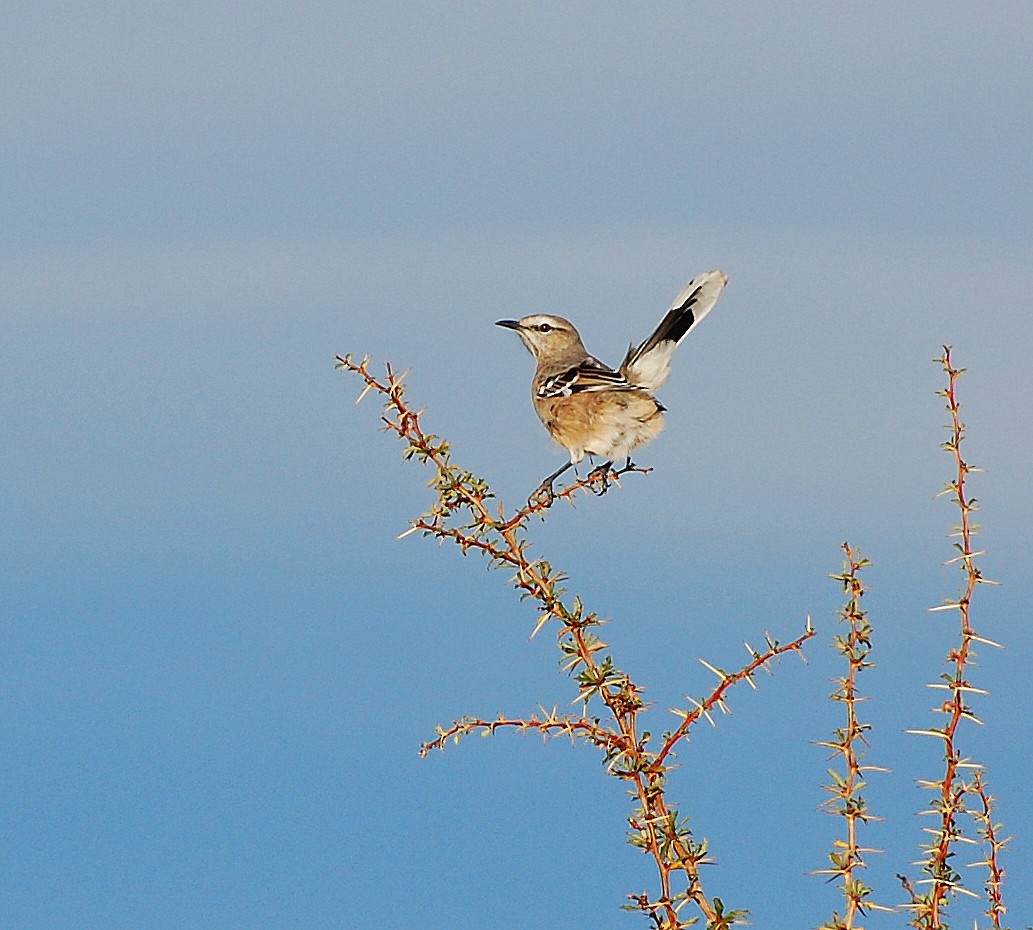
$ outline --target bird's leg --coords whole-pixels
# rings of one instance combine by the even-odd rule
[[[608,490],[607,476],[612,468],[613,461],[607,461],[591,470],[587,477],[589,485],[596,494],[600,496]],[[600,482],[600,487],[597,491],[592,487],[596,482]]]
[[[528,505],[532,507],[543,503],[547,507],[551,506],[555,498],[555,494],[553,488],[553,483],[557,478],[574,465],[573,461],[567,463],[543,480],[543,481],[528,499]]]

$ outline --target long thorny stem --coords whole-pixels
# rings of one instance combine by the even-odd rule
[[[830,698],[844,706],[846,717],[845,725],[835,731],[835,739],[820,742],[841,759],[844,771],[828,770],[833,782],[825,787],[831,796],[822,804],[826,810],[845,819],[846,839],[836,841],[829,856],[830,866],[815,873],[839,878],[846,907],[842,917],[837,913],[819,930],[856,930],[858,920],[869,910],[892,910],[869,900],[872,890],[860,877],[866,866],[863,854],[876,851],[861,846],[858,835],[860,826],[873,820],[862,792],[867,772],[887,772],[885,768],[861,764],[867,748],[866,734],[871,728],[870,724],[862,723],[858,714],[858,704],[863,700],[858,687],[860,673],[875,666],[870,660],[872,628],[860,604],[865,591],[859,572],[870,564],[847,543],[841,546],[845,555],[842,573],[831,577],[842,584],[848,602],[838,614],[847,627],[847,633],[835,636],[835,647],[847,661],[847,674],[836,681],[837,687]]]
[[[956,386],[964,370],[953,366],[951,347],[946,345],[939,360],[948,380],[947,387],[938,393],[945,398],[950,420],[947,428],[951,436],[941,447],[952,456],[956,474],[943,491],[959,509],[960,520],[951,532],[958,555],[947,563],[960,565],[966,580],[960,597],[931,610],[936,611],[957,611],[960,619],[959,644],[948,653],[948,670],[930,687],[948,692],[946,699],[935,709],[947,718],[941,728],[908,731],[941,739],[944,747],[944,772],[938,780],[923,780],[918,783],[933,792],[934,798],[929,810],[922,812],[935,818],[936,827],[928,829],[933,839],[923,847],[927,855],[922,869],[928,877],[914,883],[900,877],[911,901],[906,905],[913,913],[911,925],[919,930],[946,929],[946,911],[953,894],[973,894],[964,885],[952,862],[958,842],[972,841],[965,836],[958,818],[966,813],[975,819],[988,851],[984,865],[989,871],[987,886],[991,907],[988,913],[997,928],[1004,910],[1000,895],[1003,874],[997,858],[1005,842],[998,839],[990,815],[990,802],[981,765],[963,756],[958,744],[958,730],[962,720],[982,723],[968,704],[968,695],[988,693],[969,682],[968,674],[975,655],[975,643],[998,647],[996,643],[977,634],[971,622],[971,602],[977,584],[996,584],[983,577],[975,559],[985,553],[975,550],[973,540],[980,530],[972,517],[978,508],[966,487],[969,474],[980,470],[968,465],[961,450],[965,432]],[[981,809],[973,811],[965,804],[972,794],[982,800]],[[927,890],[919,892],[915,885],[925,886]]]
[[[701,867],[708,863],[706,840],[695,841],[683,817],[668,804],[665,788],[672,754],[697,720],[722,704],[728,689],[742,681],[753,684],[754,674],[788,652],[802,653],[803,644],[815,634],[811,627],[791,642],[783,645],[767,636],[765,651],[750,650],[750,663],[732,674],[715,669],[720,682],[702,701],[692,701],[691,709],[674,711],[682,720],[656,753],[649,750],[651,734],[639,731],[639,713],[646,709],[639,687],[607,657],[599,657],[606,645],[591,630],[602,622],[596,613],[586,613],[580,599],[564,600],[563,575],[543,559],[528,559],[525,532],[530,516],[543,514],[547,504],[531,503],[508,516],[500,504],[494,513],[487,503],[492,496],[485,482],[451,463],[449,444],[422,430],[419,414],[404,401],[403,375],[396,375],[389,365],[383,379],[371,374],[368,359],[357,362],[348,357],[337,357],[338,367],[355,373],[366,383],[361,396],[373,390],[385,399],[384,427],[406,442],[405,458],[417,458],[433,467],[438,498],[428,513],[413,521],[409,531],[452,541],[464,551],[480,551],[496,565],[512,568],[514,586],[541,606],[535,633],[551,620],[559,621],[558,639],[564,666],[578,684],[584,715],[559,715],[555,710],[526,718],[462,718],[448,728],[439,727],[437,737],[422,747],[422,755],[475,731],[490,733],[500,728],[535,730],[547,736],[566,735],[603,748],[610,773],[628,782],[638,805],[630,818],[631,843],[650,855],[657,865],[661,893],[653,899],[646,893],[631,895],[629,909],[644,913],[658,930],[679,930],[696,922],[696,918],[681,919],[685,904],[694,903],[709,930],[722,930],[741,922],[746,912],[726,910],[720,899],[707,897],[701,879]],[[556,493],[556,498],[571,500],[579,489],[591,487],[588,478],[576,481]],[[605,721],[587,716],[590,701],[600,699],[610,715]],[[680,873],[684,887],[676,890],[674,880]],[[646,472],[635,467],[614,473],[611,478],[627,471]]]

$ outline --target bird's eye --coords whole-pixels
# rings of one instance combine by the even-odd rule
[[[546,323],[542,323],[536,328],[542,333],[546,333],[550,332],[553,328],[550,324]]]

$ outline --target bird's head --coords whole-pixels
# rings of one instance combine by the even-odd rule
[[[574,326],[564,318],[545,314],[534,314],[515,320],[498,320],[496,325],[516,331],[525,345],[536,359],[544,357],[562,357],[568,354],[575,355],[586,355],[580,336]]]

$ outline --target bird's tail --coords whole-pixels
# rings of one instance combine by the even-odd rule
[[[652,392],[658,389],[666,380],[670,371],[670,361],[677,346],[713,308],[728,281],[728,276],[720,270],[714,270],[696,276],[678,294],[667,313],[651,336],[638,347],[631,345],[619,369],[629,382]]]

